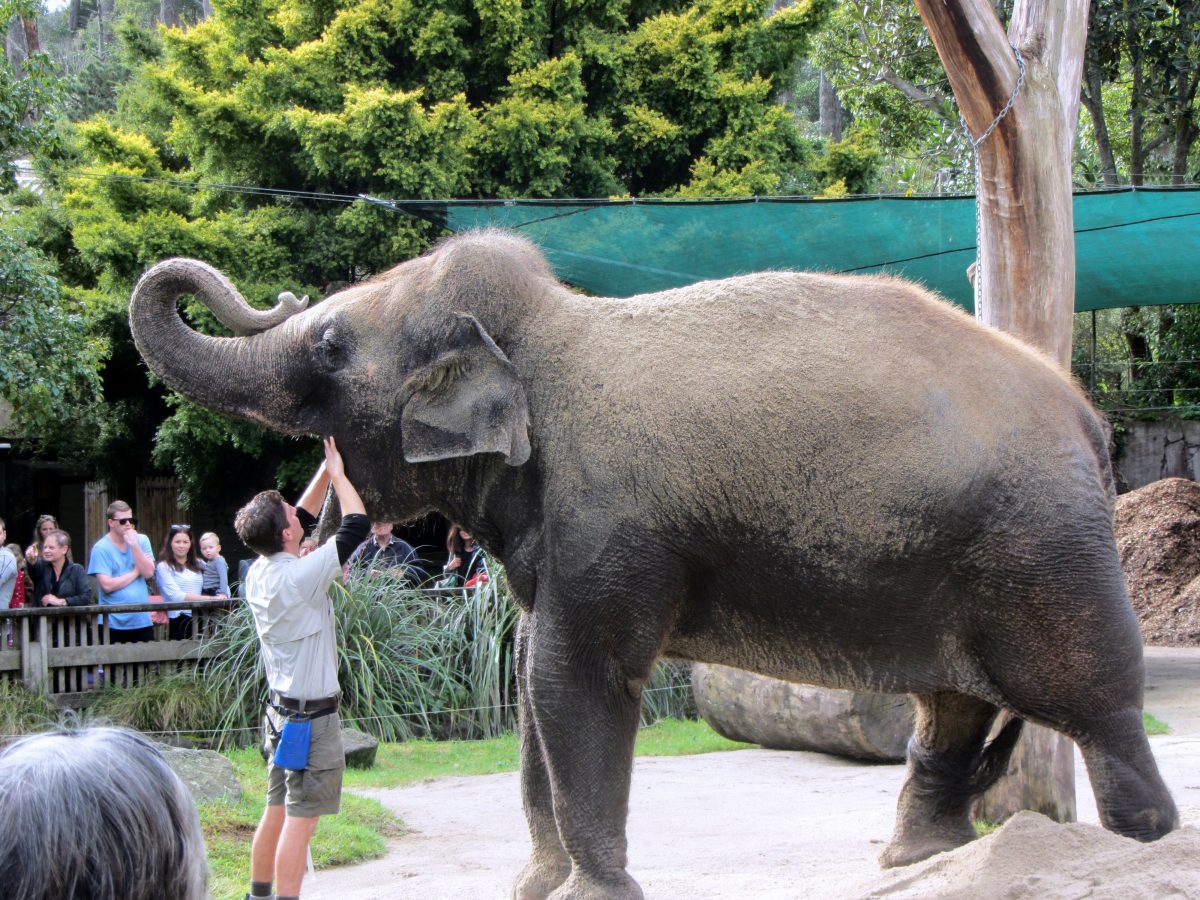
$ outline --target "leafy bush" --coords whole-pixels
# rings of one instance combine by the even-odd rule
[[[415,737],[472,738],[493,736],[511,729],[515,721],[512,637],[516,619],[515,607],[509,602],[503,572],[498,568],[493,583],[483,590],[444,592],[417,588],[400,578],[353,573],[347,584],[332,587],[339,651],[339,680],[343,693],[342,718],[386,741],[404,740]],[[246,742],[237,736],[252,734],[265,694],[265,681],[252,617],[247,606],[236,607],[206,646],[214,655],[203,675],[226,708],[218,724],[234,745]]]

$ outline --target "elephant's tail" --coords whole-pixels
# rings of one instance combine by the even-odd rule
[[[1002,727],[999,734],[984,746],[972,764],[967,783],[968,789],[972,795],[978,795],[989,789],[1007,770],[1009,760],[1024,725],[1024,720],[1013,715]]]

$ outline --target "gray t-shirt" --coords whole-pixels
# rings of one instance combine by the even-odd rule
[[[15,588],[18,571],[17,564],[12,554],[5,547],[0,547],[0,609],[6,609],[10,607],[12,595]]]
[[[259,558],[250,566],[245,579],[244,595],[252,611],[263,654],[268,684],[271,690],[295,699],[314,700],[332,697],[339,692],[333,607],[327,591],[341,570],[335,541],[331,540],[303,558],[283,551]]]

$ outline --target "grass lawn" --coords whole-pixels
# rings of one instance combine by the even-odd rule
[[[318,868],[354,863],[384,855],[389,839],[404,833],[404,824],[377,801],[354,795],[353,790],[398,787],[436,777],[492,774],[518,770],[518,742],[515,734],[481,741],[381,743],[372,770],[346,770],[340,814],[322,818],[312,845],[313,864]],[[263,809],[267,773],[257,747],[229,752],[245,794],[237,804],[215,802],[203,804],[200,810],[211,872],[209,889],[216,900],[241,900],[248,886],[250,840]],[[752,745],[730,741],[718,735],[703,721],[664,720],[640,732],[635,750],[638,756],[671,756],[741,749]]]

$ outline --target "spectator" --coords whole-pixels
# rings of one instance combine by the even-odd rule
[[[189,792],[151,743],[135,732],[113,728],[92,728],[34,735],[15,742],[0,754],[0,869],[3,873],[3,895],[14,900],[204,900],[207,894],[207,860],[198,814]]]
[[[147,538],[136,531],[137,520],[128,504],[117,499],[109,505],[106,515],[108,531],[93,545],[89,559],[88,574],[96,576],[99,587],[99,605],[112,605],[132,603],[148,604],[149,593],[147,581],[155,572],[153,553]],[[125,612],[108,614],[109,637],[112,643],[139,642],[153,640],[154,632],[149,612]]]
[[[9,609],[20,609],[27,605],[27,598],[31,592],[31,586],[23,552],[18,544],[11,543],[6,546],[0,547],[1,551],[7,551],[16,560],[18,572],[14,583],[13,590],[9,605]]]
[[[9,609],[19,574],[17,562],[13,555],[4,549],[7,536],[4,519],[0,519],[0,609]],[[4,624],[3,632],[0,636],[4,646],[10,646],[12,642],[12,635],[11,620],[7,620]]]
[[[284,502],[278,491],[262,491],[237,513],[235,528],[242,541],[261,556],[250,567],[243,589],[255,621],[271,696],[264,723],[265,743],[269,752],[267,804],[254,836],[251,855],[251,897],[271,897],[274,878],[279,897],[299,897],[309,844],[320,817],[339,810],[344,757],[338,708],[340,696],[332,604],[328,590],[355,547],[367,536],[369,523],[361,499],[347,477],[333,438],[325,439],[325,461],[294,507]],[[302,559],[298,554],[308,523],[312,523],[331,482],[344,517],[334,538]]]
[[[159,551],[155,573],[159,589],[165,601],[174,603],[206,599],[202,591],[204,569],[197,557],[190,532],[190,524],[172,524]],[[190,638],[193,632],[192,610],[170,610],[168,614],[169,640],[179,640]]]
[[[0,553],[0,610],[9,608],[18,570],[15,559],[8,552]],[[7,536],[5,521],[0,517],[0,550],[5,547]]]
[[[92,601],[90,586],[82,566],[69,560],[71,541],[69,533],[56,528],[44,535],[40,556],[30,567],[33,590],[29,605],[34,608],[91,605]]]
[[[230,590],[228,582],[228,565],[221,553],[221,546],[219,538],[214,532],[207,532],[200,537],[199,545],[204,571],[202,594],[207,597],[230,598]]]
[[[419,560],[416,552],[412,546],[393,534],[394,524],[390,522],[373,522],[371,528],[371,536],[355,549],[348,562],[348,569],[360,568],[369,569],[372,579],[388,569],[400,569],[404,575],[415,570],[416,580],[420,579]]]
[[[45,536],[51,531],[59,529],[59,525],[55,517],[49,514],[44,514],[38,517],[33,532],[31,544],[27,547],[24,553],[27,563],[31,566],[40,556]]]
[[[490,575],[487,568],[486,557],[482,549],[475,541],[471,533],[454,524],[450,529],[447,538],[448,561],[443,568],[444,576],[437,584],[442,587],[475,587],[490,580]]]

